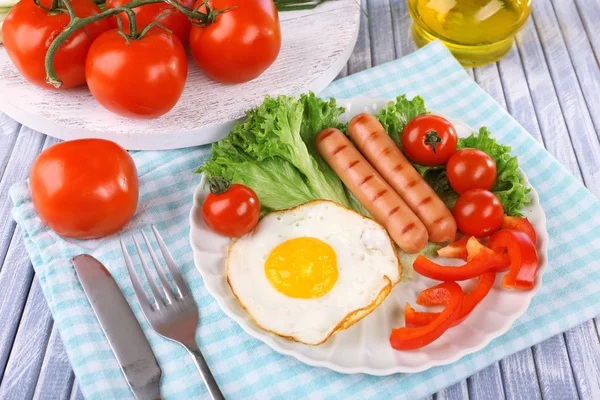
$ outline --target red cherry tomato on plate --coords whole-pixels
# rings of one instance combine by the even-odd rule
[[[53,40],[67,25],[71,20],[66,12],[51,13],[36,5],[34,0],[21,0],[9,11],[2,25],[2,40],[7,53],[10,59],[26,80],[42,88],[54,90],[54,86],[46,83],[45,57],[48,49]],[[112,24],[106,19],[102,19],[76,31],[56,52],[54,60],[54,67],[58,77],[63,81],[59,89],[67,89],[85,84],[85,67],[86,57],[92,43],[101,33],[110,29]],[[91,0],[71,0],[70,4],[77,16],[83,18],[99,14],[102,10]],[[52,4],[52,0],[40,0],[40,4],[45,7],[50,8]]]
[[[224,236],[233,237],[240,237],[253,230],[257,224],[260,216],[260,204],[256,193],[248,187],[240,184],[233,184],[218,177],[214,177],[209,182],[211,191],[205,199],[202,208],[202,216],[207,226],[213,231]]]
[[[30,172],[30,187],[34,207],[43,222],[58,234],[70,238],[86,239],[103,237],[119,231],[134,215],[138,201],[138,180],[136,167],[130,155],[120,146],[113,142],[100,139],[83,139],[59,143],[44,150],[35,161]]]
[[[187,78],[187,63],[185,51],[181,43],[173,34],[161,29],[148,32],[139,39],[126,39],[113,30],[106,32],[95,40],[89,52],[86,65],[86,75],[90,91],[100,104],[114,113],[131,118],[155,118],[168,112],[175,106],[181,95]]]
[[[209,5],[217,12],[221,10],[230,9],[217,15],[215,21],[207,27],[201,27],[193,26],[190,35],[190,50],[195,61],[198,65],[210,78],[223,83],[240,83],[249,81],[259,76],[274,62],[278,55],[281,45],[281,34],[278,13],[273,0],[210,0]],[[198,0],[195,5],[201,12],[205,12],[204,0]]]
[[[405,127],[402,134],[402,147],[405,154],[412,160],[418,164],[429,166],[440,165],[446,163],[456,149],[457,143],[457,134],[452,124],[444,118],[439,116],[429,114],[425,114],[413,118]]]
[[[473,148],[467,148],[458,151],[453,154],[448,161],[447,166],[447,173],[449,182],[452,187],[457,193],[461,194],[471,189],[481,189],[490,190],[493,186],[495,182],[497,173],[496,164],[492,158],[484,152]]]
[[[191,23],[186,15],[166,3],[155,3],[133,8],[136,18],[136,25],[139,32],[150,24],[158,20],[160,24],[170,30],[181,42],[184,47],[189,43],[189,36],[191,28]],[[129,20],[127,14],[123,12],[118,15],[111,18],[113,27],[118,27],[117,18],[121,18],[122,25],[124,33],[129,34]],[[132,0],[106,0],[106,9],[111,9],[120,7],[130,2]],[[193,6],[194,0],[180,0],[179,4],[190,9]],[[153,30],[163,29],[154,26]]]
[[[494,233],[502,226],[504,215],[504,210],[500,201],[492,192],[481,189],[471,189],[460,196],[455,205],[453,213],[459,230],[466,235],[479,238],[486,237]]]

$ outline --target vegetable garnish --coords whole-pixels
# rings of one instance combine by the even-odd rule
[[[205,173],[210,177],[219,176],[236,183],[240,183],[250,187],[256,192],[261,203],[263,212],[288,208],[316,199],[329,199],[364,214],[364,209],[350,199],[340,179],[321,157],[316,148],[315,137],[323,129],[330,127],[343,127],[337,118],[345,109],[336,106],[335,100],[324,101],[311,93],[296,99],[285,96],[275,98],[267,97],[262,105],[247,112],[247,118],[235,126],[229,136],[212,146],[212,155],[198,171]]]
[[[480,245],[476,238],[469,238],[469,242],[473,242],[474,246],[477,250],[472,253],[474,253],[467,263],[461,266],[446,266],[438,264],[421,255],[417,257],[413,265],[414,270],[424,276],[441,281],[461,281],[477,277],[488,271],[495,271],[505,269],[508,265],[505,257],[500,256],[490,249],[484,246]],[[469,243],[467,243],[467,248],[469,247]]]
[[[507,249],[511,263],[509,272],[503,279],[502,286],[508,288],[522,290],[527,290],[533,288],[538,267],[538,258],[535,246],[527,234],[520,231],[509,229],[502,229],[492,236],[489,241],[489,247],[493,250],[500,253]]]
[[[466,235],[465,237],[451,243],[442,248],[437,251],[438,256],[448,258],[457,258],[462,259],[466,261],[467,259],[467,250],[466,246],[469,239]]]
[[[448,292],[449,301],[447,307],[430,323],[424,326],[411,328],[405,327],[393,329],[390,338],[391,347],[397,350],[411,350],[423,347],[431,343],[440,337],[456,320],[460,312],[464,297],[463,289],[455,282],[445,282],[437,285],[437,288]]]
[[[537,236],[535,231],[533,227],[527,218],[519,217],[504,216],[502,225],[502,229],[512,229],[516,230],[521,231],[527,234],[535,246],[537,240]]]
[[[487,295],[491,289],[494,283],[496,274],[493,272],[487,272],[479,277],[476,287],[470,292],[465,294],[459,313],[452,326],[455,326],[462,322],[472,311]],[[439,312],[417,312],[408,304],[405,305],[405,322],[407,327],[423,326],[428,324],[435,320],[440,314]],[[419,294],[416,303],[425,306],[447,305],[450,299],[446,296],[440,296],[440,290],[438,286],[426,289]]]

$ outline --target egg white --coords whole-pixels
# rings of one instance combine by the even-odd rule
[[[329,201],[317,200],[286,210],[274,212],[265,216],[252,232],[236,240],[230,245],[226,265],[227,279],[234,294],[256,323],[265,329],[278,335],[308,344],[316,345],[325,342],[335,331],[346,328],[364,317],[380,304],[400,278],[402,272],[395,246],[384,228],[376,222],[335,203]],[[265,273],[264,264],[271,251],[279,244],[298,237],[312,237],[322,240],[333,248],[337,257],[338,279],[328,294],[316,299],[299,299],[286,296],[273,287]]]

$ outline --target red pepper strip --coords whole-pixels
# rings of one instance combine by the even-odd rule
[[[479,276],[488,271],[495,271],[505,269],[509,264],[507,258],[500,254],[496,254],[495,252],[479,243],[476,238],[472,237],[467,243],[467,248],[471,247],[475,248],[472,259],[462,266],[443,266],[431,261],[422,255],[419,255],[413,263],[413,267],[416,272],[422,275],[436,280],[445,281],[460,281],[474,278]]]
[[[505,215],[503,220],[502,229],[512,229],[524,232],[529,236],[534,245],[537,241],[537,236],[535,231],[533,227],[527,218],[515,217]]]
[[[465,245],[468,254],[467,261],[471,261],[473,259],[478,255],[488,257],[494,265],[498,265],[498,267],[493,268],[493,272],[503,272],[507,271],[510,267],[510,257],[505,253],[499,253],[492,251],[487,247],[483,246],[476,238],[472,237],[467,241],[466,247]]]
[[[472,311],[487,295],[491,289],[494,283],[496,274],[491,271],[480,276],[477,284],[474,290],[466,294],[463,301],[460,312],[456,320],[452,326],[455,326],[462,322]],[[427,324],[434,320],[440,313],[438,312],[416,312],[408,303],[405,307],[405,320],[406,326],[422,326]],[[420,293],[417,299],[417,304],[429,306],[434,305],[444,305],[448,304],[447,300],[438,295],[439,288],[434,287],[425,290]]]
[[[520,231],[508,229],[501,229],[492,236],[489,241],[489,245],[491,249],[497,252],[503,252],[507,250],[511,261],[510,272],[504,276],[502,287],[522,290],[530,289],[534,286],[538,265],[538,258],[535,246],[527,234]]]
[[[438,256],[448,258],[458,258],[462,259],[466,261],[468,256],[466,244],[470,237],[464,237],[464,238],[457,240],[442,248],[437,251]]]
[[[446,308],[429,324],[425,326],[412,328],[404,327],[392,330],[390,337],[390,343],[392,347],[397,350],[411,350],[423,347],[431,343],[440,337],[455,321],[460,311],[464,296],[462,289],[456,282],[445,282],[436,286],[447,290],[450,294],[450,301]]]

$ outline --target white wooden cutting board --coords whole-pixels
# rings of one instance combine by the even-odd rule
[[[190,58],[190,64],[187,83],[179,103],[167,114],[154,120],[137,120],[120,117],[102,108],[94,99],[86,87],[64,91],[51,91],[35,87],[24,80],[10,61],[4,48],[0,45],[0,110],[19,122],[37,131],[65,140],[88,137],[98,137],[115,141],[128,149],[136,150],[181,148],[208,143],[218,140],[227,134],[234,121],[244,115],[244,111],[261,103],[264,96],[284,94],[295,95],[309,91],[318,92],[333,80],[346,63],[355,45],[359,27],[360,8],[356,0],[337,0],[327,2],[312,10],[280,13],[282,36],[282,48],[276,61],[264,74],[251,82],[235,85],[224,85],[211,80],[202,73]]]

